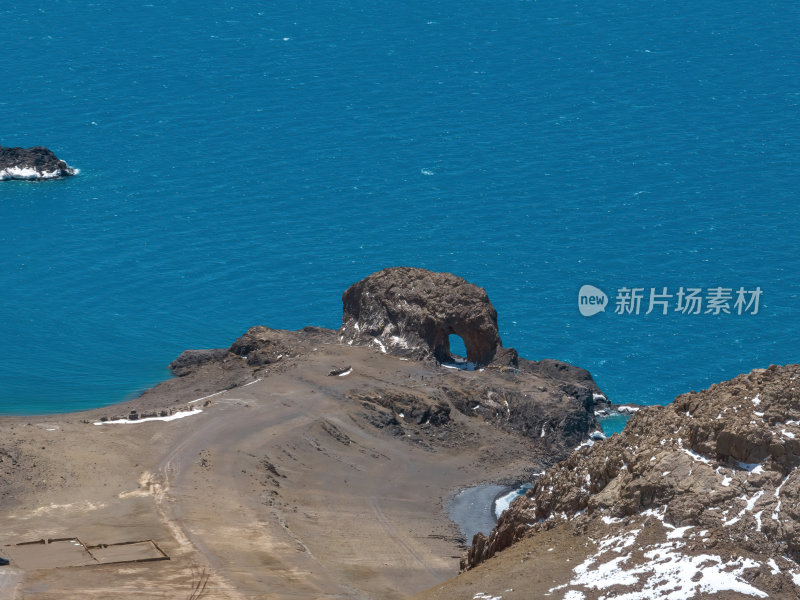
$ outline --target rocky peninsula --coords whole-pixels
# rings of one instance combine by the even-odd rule
[[[331,598],[406,598],[457,575],[466,541],[446,515],[449,500],[459,489],[485,482],[522,482],[565,459],[598,428],[595,412],[601,393],[587,371],[555,360],[528,361],[501,345],[496,314],[484,290],[452,275],[407,268],[384,269],[351,286],[343,295],[343,321],[340,330],[309,327],[293,332],[254,326],[227,348],[183,352],[171,365],[175,376],[129,402],[82,413],[0,418],[0,553],[12,562],[0,570],[0,598]],[[448,336],[461,335],[469,356],[453,357]]]
[[[0,418],[0,554],[12,562],[0,568],[0,598],[292,598],[456,600],[509,600],[520,599],[599,600],[797,598],[800,593],[800,476],[800,365],[758,369],[660,407],[615,407],[634,414],[622,433],[604,440],[595,416],[614,409],[585,370],[554,360],[528,361],[502,345],[493,308],[485,291],[453,275],[408,268],[392,268],[373,274],[344,291],[342,326],[337,330],[309,327],[294,332],[254,326],[227,348],[185,351],[170,366],[175,376],[129,402],[83,413]],[[466,541],[448,517],[448,504],[461,489],[497,482],[533,484],[499,518],[494,528]],[[462,336],[467,357],[453,356],[449,336]]]
[[[60,159],[50,150],[44,147],[21,148],[17,147],[6,147],[0,146],[0,180],[40,180],[60,178],[74,175],[78,172],[64,161]]]

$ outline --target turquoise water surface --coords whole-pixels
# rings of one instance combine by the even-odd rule
[[[798,362],[798,196],[799,8],[793,3],[500,2],[494,3],[207,2],[87,3],[55,1],[0,6],[5,71],[0,99],[0,145],[47,145],[82,173],[65,181],[0,182],[0,413],[71,411],[117,402],[169,376],[165,366],[184,348],[227,346],[251,324],[283,328],[340,325],[342,291],[353,282],[385,266],[410,265],[456,273],[486,288],[499,314],[502,341],[530,359],[557,358],[588,368],[608,397],[617,402],[659,403],[760,366]],[[675,293],[682,287],[762,289],[758,314],[662,313],[614,314],[617,291],[624,287]],[[592,283],[609,295],[610,308],[589,318],[578,312],[578,289]]]

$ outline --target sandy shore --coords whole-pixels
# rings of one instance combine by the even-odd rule
[[[467,385],[486,374],[455,371],[385,355],[374,349],[322,343],[254,379],[251,371],[220,371],[211,366],[201,376],[173,379],[128,404],[84,413],[0,419],[0,532],[0,550],[11,557],[13,566],[0,568],[0,598],[62,599],[71,598],[406,598],[456,575],[463,542],[444,505],[457,488],[512,477],[540,467],[526,440],[480,419],[469,419],[455,411],[446,427],[409,423],[393,428],[378,426],[358,397],[378,389],[403,389],[424,393],[450,384]],[[95,425],[102,416],[127,415],[128,411],[174,410],[213,394],[190,406],[201,409],[179,420]],[[132,556],[155,557],[150,541],[170,559],[129,563]],[[16,544],[40,540],[78,540],[37,546],[35,553]],[[329,372],[352,365],[346,376],[329,376]],[[143,542],[138,546],[113,546],[123,542]]]

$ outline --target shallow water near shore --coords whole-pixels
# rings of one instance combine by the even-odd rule
[[[479,532],[489,535],[496,522],[494,511],[495,502],[498,497],[507,493],[512,489],[508,486],[493,484],[484,484],[463,489],[453,497],[448,506],[448,512],[452,521],[457,524],[468,545],[472,542],[473,536]]]
[[[76,6],[65,0],[1,7],[3,55],[10,67],[0,104],[0,145],[46,145],[82,173],[68,180],[0,183],[0,414],[65,412],[118,402],[170,376],[165,366],[184,349],[227,346],[253,324],[289,329],[340,325],[341,294],[348,285],[386,266],[408,265],[455,273],[485,288],[498,311],[503,342],[530,359],[557,358],[587,368],[613,403],[657,404],[757,367],[795,362],[800,232],[795,224],[798,120],[796,8],[758,5],[741,14],[725,3],[502,3],[490,9],[454,3],[369,4],[254,3],[247,0]],[[763,289],[758,314],[684,314],[675,310],[679,287]],[[608,293],[607,310],[586,318],[578,310],[577,293],[587,283]],[[614,314],[617,289],[645,289],[640,314]],[[672,293],[668,314],[648,307],[650,289]]]
[[[603,433],[607,438],[614,434],[622,432],[632,415],[630,414],[614,414],[612,415],[598,417],[598,421],[601,427]]]

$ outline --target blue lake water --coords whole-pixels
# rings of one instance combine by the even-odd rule
[[[557,358],[588,368],[612,401],[665,404],[676,395],[770,364],[798,362],[798,184],[800,76],[799,6],[793,3],[631,2],[370,3],[258,1],[83,3],[54,0],[0,5],[3,92],[0,96],[0,145],[47,145],[82,173],[66,181],[0,183],[0,413],[68,411],[114,403],[168,376],[165,365],[184,348],[227,346],[251,324],[288,328],[340,325],[342,291],[351,283],[385,266],[410,265],[456,273],[486,288],[498,312],[503,341],[530,359]],[[675,294],[680,287],[762,289],[758,314],[694,314],[646,312],[650,288]],[[608,295],[608,310],[587,318],[578,312],[578,289],[592,283]],[[625,287],[646,290],[640,314],[614,314],[617,291]]]
[[[602,431],[606,436],[610,436],[622,432],[632,415],[630,414],[615,414],[608,416],[599,418],[599,422]]]

